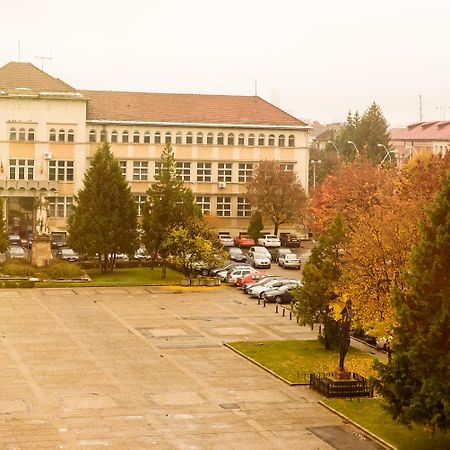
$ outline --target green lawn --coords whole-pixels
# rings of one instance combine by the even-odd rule
[[[309,383],[309,373],[320,373],[331,372],[338,366],[339,360],[339,355],[337,351],[328,351],[324,349],[322,344],[316,340],[309,340],[305,341],[274,341],[252,342],[240,342],[230,343],[229,345],[282,377],[292,383]],[[358,373],[364,376],[368,376],[372,374],[371,367],[373,357],[356,349],[351,348],[346,358],[345,365],[347,369]]]
[[[176,285],[180,283],[183,275],[167,267],[167,277],[161,280],[161,268],[157,267],[152,270],[149,268],[130,268],[116,269],[111,273],[103,273],[95,269],[86,271],[93,281],[84,283],[56,282],[35,283],[35,287],[59,287],[106,286],[122,286],[145,285]]]
[[[378,399],[328,399],[323,402],[384,440],[394,446],[399,450],[423,450],[428,449],[439,450],[450,449],[450,432],[445,435],[441,433],[431,434],[426,432],[420,427],[416,426],[410,429],[394,421],[389,414],[382,406],[382,400]]]

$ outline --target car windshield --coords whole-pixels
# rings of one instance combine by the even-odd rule
[[[234,247],[229,250],[230,255],[231,253],[238,254],[242,254],[242,250],[238,249],[240,248],[234,248]]]
[[[266,253],[262,253],[258,252],[259,253],[254,253],[254,257],[257,258],[267,258],[267,254]]]
[[[298,260],[298,257],[294,254],[286,254],[285,257],[286,260]]]
[[[76,255],[76,252],[74,250],[70,249],[62,249],[61,252],[62,255],[66,255],[69,256],[67,255],[73,256],[71,255]]]

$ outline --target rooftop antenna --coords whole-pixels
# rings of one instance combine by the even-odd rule
[[[44,60],[52,60],[52,56],[48,57],[44,56],[36,56],[34,57],[41,60],[41,69],[43,72],[44,68]]]
[[[255,96],[259,95],[257,93],[257,79],[255,76]]]
[[[419,95],[419,122],[421,123],[423,121],[422,110],[422,97],[423,96]]]

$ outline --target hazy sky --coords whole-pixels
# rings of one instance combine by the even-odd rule
[[[44,70],[76,88],[86,89],[254,95],[257,77],[257,94],[299,118],[326,123],[345,120],[348,110],[363,112],[373,100],[378,102],[391,126],[403,126],[419,119],[419,93],[422,97],[423,120],[450,119],[450,2],[446,0],[379,0],[375,1],[359,0],[271,0],[126,0],[17,0],[2,3],[0,35],[0,65],[19,60],[19,40],[21,60],[42,67],[36,56],[53,57],[44,62]]]

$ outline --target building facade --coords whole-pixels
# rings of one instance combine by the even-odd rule
[[[75,192],[82,187],[84,175],[97,148],[103,142],[109,142],[135,197],[140,215],[146,196],[146,192],[160,168],[160,156],[165,144],[170,141],[174,150],[178,175],[193,192],[199,205],[204,213],[214,217],[213,226],[233,233],[247,228],[252,208],[245,197],[245,185],[260,160],[276,160],[287,170],[295,171],[307,192],[308,186],[308,133],[310,128],[306,124],[258,97],[213,95],[171,94],[77,90],[28,63],[9,63],[0,69],[0,195],[3,199],[10,233],[25,235],[34,230],[36,200],[43,191],[50,201],[49,226],[52,233],[66,233],[66,218],[70,215]]]

